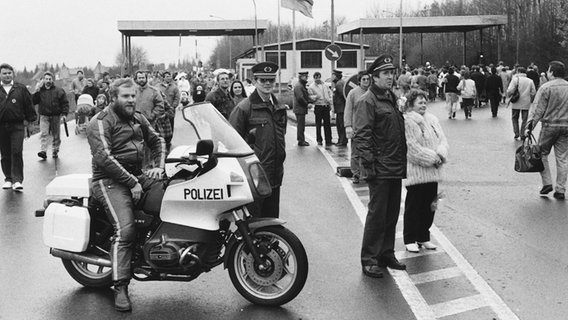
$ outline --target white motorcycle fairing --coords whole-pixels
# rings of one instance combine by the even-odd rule
[[[224,212],[254,201],[246,176],[237,158],[219,158],[216,166],[205,174],[186,181],[182,180],[172,180],[164,195],[160,212],[161,221],[208,230],[218,230],[220,217]]]

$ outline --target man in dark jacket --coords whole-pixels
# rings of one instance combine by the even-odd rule
[[[101,203],[114,227],[115,233],[111,246],[112,276],[115,288],[115,308],[119,311],[131,311],[131,304],[128,294],[128,286],[131,276],[130,266],[135,235],[133,206],[139,200],[143,192],[150,189],[163,175],[165,162],[165,143],[149,122],[142,114],[135,112],[137,89],[133,79],[117,79],[110,88],[111,105],[90,121],[87,128],[87,138],[91,149],[93,174],[91,188],[93,197]],[[151,153],[156,167],[149,170],[144,174],[142,170],[145,146],[151,149]]]
[[[394,245],[396,229],[400,208],[402,179],[406,177],[407,153],[404,119],[402,114],[397,107],[397,98],[391,89],[394,81],[394,68],[392,56],[384,54],[376,59],[368,69],[373,79],[373,83],[369,89],[356,103],[355,127],[359,129],[355,132],[354,141],[363,167],[361,175],[366,177],[368,183],[370,198],[363,236],[361,255],[361,260],[363,272],[366,276],[379,278],[383,276],[381,268],[386,267],[403,270],[407,267],[397,260],[394,253]]]
[[[45,160],[47,157],[48,141],[50,133],[53,138],[52,157],[57,159],[61,143],[60,133],[61,121],[66,121],[66,117],[69,111],[69,103],[65,91],[61,88],[55,86],[52,72],[45,72],[42,80],[38,85],[36,91],[33,95],[32,99],[34,105],[38,105],[38,112],[40,116],[40,139],[41,149],[38,153],[39,157]]]
[[[212,91],[206,96],[205,100],[211,102],[220,113],[227,119],[228,119],[234,107],[235,107],[233,99],[229,95],[229,88],[231,83],[230,81],[229,74],[225,72],[222,72],[217,75],[218,88],[216,90]]]
[[[296,117],[297,123],[297,136],[298,146],[309,146],[309,143],[305,139],[305,117],[308,112],[308,105],[310,102],[307,86],[308,72],[299,72],[299,78],[298,82],[294,86],[293,91],[294,95],[293,106],[293,111]]]
[[[342,71],[338,70],[333,70],[332,77],[333,104],[336,115],[336,125],[338,136],[338,141],[337,146],[346,146],[348,141],[347,140],[346,131],[344,123],[344,114],[346,99],[345,100],[344,89],[345,83],[342,79]]]
[[[475,82],[476,92],[477,93],[475,105],[476,108],[479,108],[483,99],[483,90],[485,85],[486,77],[481,71],[479,66],[475,65],[471,67],[473,71],[472,70],[470,77]]]
[[[490,102],[492,114],[492,117],[497,117],[498,109],[501,99],[503,92],[503,87],[501,78],[497,74],[497,70],[494,66],[491,69],[491,74],[487,78],[485,84],[485,91],[488,98]]]
[[[5,181],[1,188],[6,189],[12,189],[19,192],[23,191],[23,142],[26,134],[24,129],[38,118],[33,108],[31,96],[27,88],[23,85],[13,81],[14,73],[12,66],[5,64],[0,64],[0,80],[1,84],[0,93],[0,144],[1,166],[3,172],[5,176]]]
[[[272,93],[278,68],[276,64],[269,62],[264,62],[254,65],[251,69],[254,77],[256,89],[251,95],[240,102],[234,109],[229,118],[229,122],[244,139],[248,141],[249,135],[254,134],[255,138],[252,146],[255,153],[259,159],[267,175],[272,188],[272,195],[258,202],[252,207],[253,215],[263,217],[279,217],[280,188],[283,178],[283,164],[286,156],[285,147],[285,139],[287,120],[286,106],[280,104]]]

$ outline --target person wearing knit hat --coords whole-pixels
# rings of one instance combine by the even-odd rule
[[[90,116],[95,108],[93,101],[93,99],[90,94],[81,94],[77,100],[77,107],[75,113],[76,126],[75,129],[75,134],[82,132],[86,132],[86,125]]]
[[[361,261],[363,274],[370,277],[378,278],[383,277],[382,268],[388,267],[392,269],[405,270],[406,266],[398,261],[394,252],[394,244],[396,236],[396,226],[399,216],[401,196],[402,179],[406,178],[407,151],[404,122],[404,118],[396,103],[397,99],[392,90],[394,79],[394,68],[392,56],[384,54],[378,57],[367,70],[372,76],[373,82],[369,88],[356,103],[354,121],[354,127],[357,128],[353,138],[361,164],[361,176],[366,178],[368,184],[370,197],[364,229],[361,253]]]

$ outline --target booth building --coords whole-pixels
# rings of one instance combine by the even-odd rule
[[[296,78],[299,71],[308,71],[311,78],[316,71],[322,73],[322,79],[330,78],[333,68],[343,71],[344,77],[351,75],[356,73],[364,68],[363,62],[364,50],[370,47],[367,45],[361,45],[357,43],[335,41],[334,44],[340,47],[342,53],[340,58],[332,64],[332,62],[326,58],[325,53],[326,47],[331,44],[331,40],[309,38],[307,39],[296,40],[296,49],[294,52],[292,46],[292,41],[280,42],[280,55],[281,83],[287,83]],[[256,63],[255,56],[257,47],[253,47],[235,58],[236,58],[237,73],[240,79],[252,79],[251,67]],[[265,45],[259,49],[259,61],[269,61],[278,64],[278,44],[274,43]]]

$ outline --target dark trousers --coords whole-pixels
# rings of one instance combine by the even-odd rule
[[[271,196],[263,199],[258,200],[251,204],[247,206],[248,210],[254,217],[273,218],[279,218],[279,213],[280,191],[280,186],[276,187],[273,187]]]
[[[24,124],[23,123],[10,123],[4,122],[0,124],[0,144],[1,166],[6,181],[14,182],[23,182],[23,143],[25,135]]]
[[[332,140],[331,126],[330,121],[330,107],[326,105],[316,105],[314,110],[315,118],[316,130],[316,134],[317,142],[323,142],[321,133],[322,123],[323,121],[323,128],[325,140],[326,144],[331,144]]]
[[[344,122],[344,113],[342,112],[340,113],[336,113],[336,124],[338,135],[338,144],[347,144],[347,140],[345,127]]]
[[[512,109],[512,121],[515,137],[524,137],[524,133],[527,121],[528,115],[528,110]],[[521,125],[519,129],[519,116],[522,116]]]
[[[305,129],[305,114],[301,114],[297,113],[295,114],[297,121],[297,141],[299,142],[303,142],[305,141],[305,137],[304,133]]]
[[[405,245],[406,244],[417,242],[425,242],[430,241],[430,236],[429,229],[433,222],[435,212],[432,209],[432,202],[436,199],[438,191],[438,185],[437,181],[432,183],[428,183],[409,186],[406,187],[407,191],[405,202],[404,221],[404,227],[403,232]]]
[[[115,233],[111,246],[112,277],[113,281],[130,280],[131,276],[130,269],[135,237],[134,211],[134,205],[130,188],[111,179],[101,179],[92,183],[92,193],[96,200],[102,204],[106,213],[114,227]],[[158,183],[161,181],[151,179],[143,175],[138,177],[140,183],[144,191],[149,190],[154,183]]]
[[[401,179],[374,179],[368,181],[370,200],[368,206],[368,212],[365,223],[362,243],[361,256],[361,261],[362,265],[370,265],[377,264],[380,259],[394,257],[394,246],[396,231],[396,226],[398,219],[400,210],[401,190]]]
[[[498,94],[493,94],[489,95],[489,99],[491,107],[492,114],[493,116],[497,116],[499,104],[500,104],[501,96],[501,95],[497,93]]]

